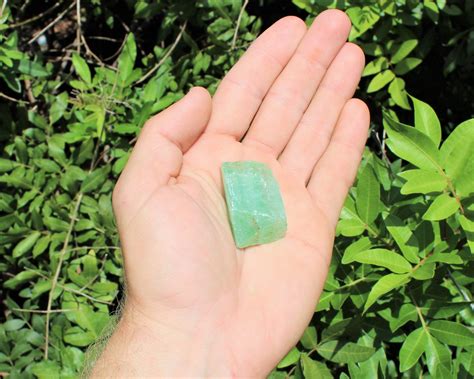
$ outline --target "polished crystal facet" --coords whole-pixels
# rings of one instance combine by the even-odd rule
[[[226,201],[233,233],[236,245],[240,248],[273,242],[284,237],[287,229],[287,220],[279,186],[270,169],[267,165],[254,161],[241,161],[237,162],[223,162],[222,167],[222,172]]]

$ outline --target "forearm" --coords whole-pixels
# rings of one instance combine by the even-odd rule
[[[231,377],[232,373],[228,369],[226,360],[217,352],[213,348],[215,339],[218,338],[219,332],[215,330],[211,335],[203,333],[205,326],[198,327],[194,330],[186,331],[159,324],[127,308],[91,372],[90,378],[147,377]]]

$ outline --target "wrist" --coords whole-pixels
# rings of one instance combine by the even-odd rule
[[[209,377],[213,376],[226,377],[232,377],[229,362],[225,359],[223,349],[219,348],[221,335],[217,329],[198,321],[192,326],[176,323],[179,318],[175,315],[166,317],[166,312],[157,312],[163,317],[152,317],[128,301],[116,328],[92,372],[92,377],[124,376],[181,377]],[[167,320],[173,320],[173,324],[168,323]]]

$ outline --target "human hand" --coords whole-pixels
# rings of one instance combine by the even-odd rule
[[[122,319],[94,370],[96,376],[165,376],[234,376],[261,377],[266,375],[298,340],[310,320],[323,287],[331,256],[335,228],[342,205],[356,173],[367,135],[369,116],[365,103],[352,98],[364,66],[363,52],[356,46],[346,42],[351,23],[344,13],[332,9],[318,16],[309,30],[300,19],[289,17],[280,20],[260,36],[223,80],[212,100],[205,89],[195,88],[177,103],[151,119],[144,128],[115,189],[113,199],[125,261],[127,296]],[[220,171],[223,161],[253,160],[266,163],[272,170],[280,186],[288,221],[287,237],[273,243],[241,249],[236,248],[228,221]]]

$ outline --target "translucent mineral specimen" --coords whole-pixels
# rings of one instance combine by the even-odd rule
[[[236,245],[240,248],[273,242],[284,237],[287,229],[287,221],[283,202],[278,184],[268,166],[260,162],[252,161],[240,161],[236,162],[224,162],[221,167],[226,200],[231,225]]]

